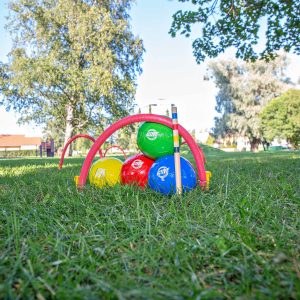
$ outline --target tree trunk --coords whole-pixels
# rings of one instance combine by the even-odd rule
[[[67,112],[66,121],[65,135],[64,142],[64,146],[68,141],[71,137],[72,137],[74,128],[73,125],[73,119],[74,117],[73,112],[73,108],[71,104],[68,104],[66,108]],[[66,153],[65,156],[67,157],[72,156],[72,145],[70,145],[69,149]]]
[[[253,137],[255,138],[252,138],[250,141],[251,151],[253,152],[257,152],[258,150],[258,148],[260,144],[261,140],[257,138]]]
[[[266,151],[269,149],[270,143],[264,140],[263,139],[262,144],[265,152]]]

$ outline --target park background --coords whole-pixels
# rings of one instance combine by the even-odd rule
[[[177,105],[179,113],[179,120],[182,125],[189,130],[195,130],[198,136],[200,131],[210,131],[214,124],[214,117],[218,114],[215,110],[216,103],[215,98],[217,91],[213,81],[204,80],[207,73],[207,61],[198,65],[192,54],[192,40],[197,34],[193,32],[190,38],[179,36],[172,38],[168,32],[171,26],[172,15],[178,10],[192,5],[179,3],[175,1],[147,0],[139,0],[132,7],[130,12],[132,29],[135,34],[142,38],[146,51],[143,56],[142,73],[137,79],[136,106],[135,113],[140,107],[143,112],[148,112],[149,104],[159,104],[153,108],[153,113],[165,114],[166,108],[170,109],[170,104],[173,103]],[[43,136],[43,131],[41,127],[36,127],[32,124],[28,125],[24,124],[20,126],[17,123],[18,116],[12,111],[6,112],[4,107],[0,107],[0,134],[25,134],[29,136]],[[0,61],[7,61],[7,55],[11,49],[12,43],[8,32],[4,27],[7,22],[6,17],[9,13],[7,7],[7,1],[3,0],[0,4],[0,32],[1,38]],[[297,85],[300,75],[299,67],[300,63],[300,57],[294,54],[287,54],[290,61],[286,74]],[[259,43],[257,49],[262,48],[265,42],[264,34],[265,24],[262,24]],[[224,54],[219,56],[218,59],[227,58],[234,58],[234,49],[228,49]]]

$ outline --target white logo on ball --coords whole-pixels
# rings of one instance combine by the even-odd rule
[[[105,176],[106,170],[102,168],[101,168],[97,169],[97,170],[95,174],[95,177],[98,178],[106,177]]]
[[[134,160],[132,164],[132,167],[135,169],[140,169],[142,166],[144,162],[142,160],[138,159],[136,160]]]
[[[169,168],[165,166],[163,166],[159,168],[157,172],[157,175],[163,182],[168,175],[169,173]]]
[[[146,137],[150,140],[154,140],[156,139],[158,135],[158,131],[154,130],[156,129],[151,129],[146,133]]]

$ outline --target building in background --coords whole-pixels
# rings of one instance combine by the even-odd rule
[[[239,135],[236,138],[236,143],[238,152],[239,151],[250,151],[251,149],[251,147],[250,142],[248,137]]]
[[[198,131],[196,131],[195,137],[197,142],[201,143],[202,144],[206,144],[207,141],[210,135],[209,130],[210,129],[202,129]]]
[[[0,134],[0,151],[9,151],[30,150],[38,150],[42,140],[40,137],[27,137],[24,135],[20,135]]]

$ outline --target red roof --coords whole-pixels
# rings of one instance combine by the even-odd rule
[[[27,145],[40,145],[42,139],[39,137],[25,137],[25,135],[1,135],[0,133],[0,146],[1,148],[10,147],[19,147]]]

